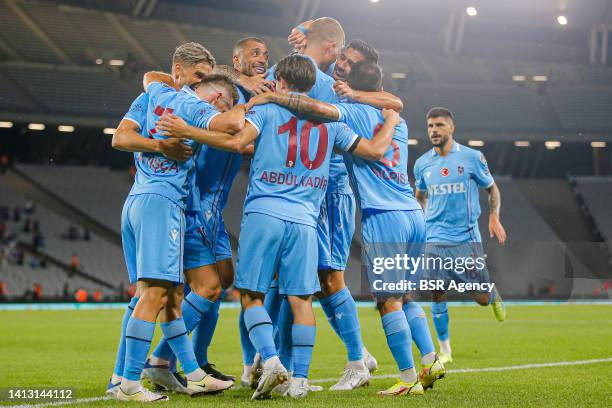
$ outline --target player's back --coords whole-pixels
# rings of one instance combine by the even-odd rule
[[[162,195],[184,206],[189,192],[190,179],[199,150],[199,144],[187,141],[195,151],[195,155],[183,162],[173,161],[158,153],[138,153],[136,162],[137,172],[131,195],[147,193],[153,193]],[[148,97],[147,113],[144,128],[142,132],[144,136],[155,139],[166,138],[158,133],[155,122],[165,113],[172,113],[184,119],[190,125],[199,126],[202,119],[211,113],[207,109],[210,105],[198,98],[194,93],[183,90],[179,92],[168,86],[160,83],[151,83],[147,90]]]
[[[408,157],[408,128],[406,122],[402,119],[401,123],[396,126],[392,141],[383,159],[375,162],[350,155],[345,156],[353,189],[359,200],[361,209],[398,210],[413,210],[421,208],[414,196],[407,173]],[[371,139],[385,123],[381,110],[367,105],[355,103],[336,104],[341,116],[340,120],[345,123],[363,138]]]
[[[337,122],[331,123],[316,123],[295,116],[288,110],[272,103],[255,107],[247,113],[246,119],[257,128],[259,134],[255,146],[255,153],[251,166],[249,189],[245,203],[245,213],[260,212],[293,222],[316,226],[321,203],[328,185],[330,158],[335,145],[344,150],[349,149],[358,137],[344,125]]]

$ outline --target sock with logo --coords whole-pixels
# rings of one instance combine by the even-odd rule
[[[357,306],[348,288],[348,286],[328,297],[319,300],[329,320],[329,315],[333,316],[333,320],[337,328],[336,332],[344,343],[347,351],[349,361],[355,361],[363,359],[363,345],[361,337],[360,323],[358,317]]]

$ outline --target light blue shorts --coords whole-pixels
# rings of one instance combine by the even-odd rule
[[[186,212],[186,220],[184,270],[188,270],[216,263],[216,262],[232,258],[232,253],[229,236],[226,230],[221,211],[211,205],[207,206],[202,202],[203,209],[198,212]]]
[[[418,280],[422,277],[423,271],[418,260],[424,257],[426,237],[426,228],[422,210],[401,211],[364,210],[362,216],[363,255],[371,291],[376,296],[387,294],[401,294],[408,293],[408,288],[400,285],[412,282],[418,286]],[[383,284],[396,284],[392,288],[388,285],[383,289]]]
[[[350,254],[351,243],[355,229],[355,218],[356,204],[353,194],[327,193],[321,207],[317,229],[318,238],[319,260],[318,268],[323,270],[328,269],[341,270],[345,270]]]
[[[269,215],[254,212],[245,214],[242,221],[238,250],[235,287],[241,289],[265,294],[268,290],[276,272],[278,272],[279,293],[285,295],[312,295],[320,290],[317,269],[317,244],[316,229],[310,226],[283,220]]]
[[[180,206],[166,197],[156,194],[141,194],[128,197],[123,207],[121,224],[123,249],[130,281],[132,283],[142,279],[156,279],[179,283],[183,283],[183,245],[185,226],[184,212]]]

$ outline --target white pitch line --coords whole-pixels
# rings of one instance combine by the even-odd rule
[[[612,362],[612,358],[602,358],[598,359],[554,362],[496,367],[475,368],[455,369],[445,371],[451,374],[506,371],[539,368],[582,365]],[[110,399],[110,397],[97,397],[85,398],[67,401],[52,402],[46,403],[26,405],[20,405],[8,406],[8,408],[35,408],[53,406],[70,405],[72,404],[101,401]],[[325,378],[321,379],[314,379],[309,383],[327,383],[337,381],[337,378]],[[386,375],[372,376],[371,379],[381,379],[396,378],[398,374],[390,374]]]
[[[537,368],[557,367],[564,366],[571,366],[602,363],[612,362],[612,358],[603,358],[601,359],[583,360],[554,362],[509,366],[476,368],[454,369],[446,370],[446,373],[453,374],[485,372],[493,372],[517,370]],[[337,378],[325,378],[323,379],[315,379],[308,382],[313,383],[325,383],[337,381]],[[388,374],[386,375],[372,376],[371,379],[385,379],[398,377],[398,374]]]

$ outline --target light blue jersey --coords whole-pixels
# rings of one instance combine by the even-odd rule
[[[406,122],[402,120],[400,124],[396,126],[392,141],[383,159],[375,162],[350,155],[344,155],[354,192],[360,204],[361,209],[390,210],[416,210],[421,208],[415,197],[409,182],[407,171],[408,161],[408,130]],[[340,114],[340,121],[344,122],[361,136],[371,140],[385,122],[381,110],[367,105],[355,103],[344,103],[335,105]]]
[[[126,119],[138,125],[140,132],[146,126],[147,109],[149,97],[147,93],[143,92],[133,101],[128,112],[124,115],[124,119]],[[136,153],[134,153],[136,161]]]
[[[156,153],[137,153],[136,158],[137,171],[134,184],[129,195],[149,193],[161,195],[175,202],[184,208],[188,197],[192,172],[197,154],[184,162],[176,162]],[[179,92],[164,84],[155,82],[150,84],[147,89],[148,101],[145,125],[141,133],[151,138],[162,139],[155,127],[158,119],[165,113],[172,113],[182,118],[190,125],[206,129],[210,121],[218,112],[208,102],[201,100],[190,88],[185,87]],[[200,145],[190,140],[189,145],[197,152]]]
[[[428,242],[480,242],[481,238],[477,223],[481,212],[480,208],[478,187],[489,188],[495,183],[490,172],[484,155],[480,152],[460,144],[454,141],[451,151],[444,157],[440,156],[433,148],[418,159],[414,165],[415,185],[418,190],[427,191],[427,205],[426,212],[427,238]]]
[[[313,63],[316,69],[316,80],[314,85],[307,94],[308,97],[332,104],[339,103],[340,101],[333,88],[335,81],[331,76],[319,69],[314,59],[308,56],[304,56]],[[341,154],[333,153],[330,165],[330,179],[328,188],[328,192],[333,193],[337,193],[352,194],[349,183],[347,170]],[[274,80],[274,71],[275,65],[268,72],[268,79]]]
[[[316,227],[321,204],[329,182],[329,167],[330,159],[334,146],[342,151],[350,151],[358,144],[359,137],[347,126],[338,122],[328,123],[314,123],[294,116],[290,111],[275,104],[256,105],[245,117],[257,130],[259,136],[256,140],[255,153],[251,166],[249,188],[245,202],[244,213],[256,212],[270,215],[288,221]]]

